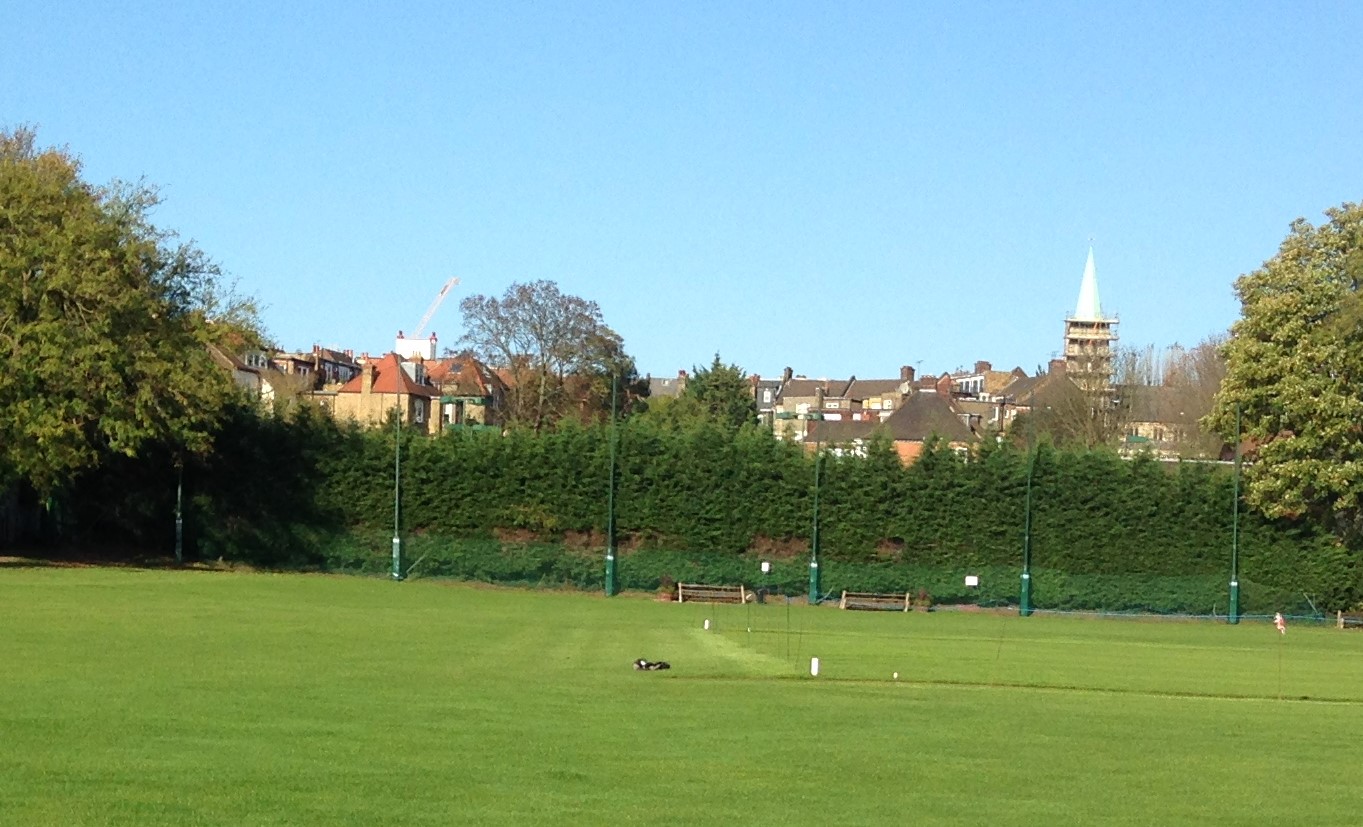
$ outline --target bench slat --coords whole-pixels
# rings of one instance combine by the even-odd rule
[[[747,602],[748,593],[743,585],[736,586],[678,583],[678,602],[685,602],[689,599],[693,602]]]
[[[843,591],[839,606],[842,609],[873,608],[887,608],[891,607],[906,612],[911,610],[911,593],[907,591],[903,593],[889,593],[855,592]]]

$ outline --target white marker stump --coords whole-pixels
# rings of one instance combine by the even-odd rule
[[[820,661],[818,657],[812,657],[810,663],[810,672],[811,676],[818,676],[820,668]]]
[[[710,621],[708,618],[703,621],[703,630],[710,630]]]

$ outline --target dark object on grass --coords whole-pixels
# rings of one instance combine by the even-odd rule
[[[671,669],[670,664],[664,661],[652,662],[641,658],[633,662],[633,666],[635,670],[646,671],[653,671]]]

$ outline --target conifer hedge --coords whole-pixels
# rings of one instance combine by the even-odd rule
[[[1031,541],[1035,604],[1041,608],[1209,613],[1226,609],[1232,538],[1233,468],[1216,465],[1122,458],[1111,452],[987,445],[967,461],[943,444],[930,444],[915,464],[903,467],[888,442],[872,442],[861,455],[829,454],[819,492],[825,590],[926,591],[938,602],[1015,603],[1031,470]],[[456,430],[433,439],[404,435],[402,450],[401,529],[415,573],[503,582],[601,588],[611,437],[606,427],[568,424],[543,434]],[[755,427],[734,432],[708,425],[664,431],[638,418],[621,424],[618,435],[616,500],[621,587],[649,591],[676,580],[762,585],[757,559],[775,561],[772,585],[792,595],[805,593],[814,501],[814,461],[809,452]],[[306,472],[316,499],[311,514],[343,515],[325,536],[317,526],[302,557],[338,570],[387,571],[393,516],[394,432],[338,429],[331,450],[310,455]],[[1242,510],[1238,521],[1242,612],[1294,611],[1312,602],[1321,609],[1352,606],[1361,595],[1358,556],[1306,521],[1269,520]],[[981,576],[980,588],[964,587],[967,572]]]
[[[985,444],[967,461],[943,444],[930,443],[916,462],[905,468],[887,442],[872,442],[858,455],[828,451],[818,492],[823,589],[835,597],[840,590],[925,593],[935,603],[1016,604],[1030,481],[1033,602],[1040,609],[1225,613],[1230,569],[1235,478],[1230,466],[1122,458],[1111,452]],[[541,434],[456,429],[434,438],[402,432],[399,527],[413,575],[599,589],[603,582],[611,435],[607,426],[568,424]],[[770,586],[792,596],[806,594],[815,497],[813,453],[753,426],[737,431],[701,424],[679,430],[660,428],[645,417],[623,421],[618,428],[616,492],[620,586],[649,592],[678,581]],[[211,454],[184,462],[186,557],[231,560],[276,567],[388,572],[394,514],[395,431],[341,426],[305,408],[287,417],[262,417],[246,409],[234,412]],[[1239,519],[1241,608],[1246,614],[1301,611],[1351,608],[1363,597],[1359,550],[1339,546],[1328,532],[1306,520],[1270,520],[1242,509]],[[81,536],[100,546],[172,548],[175,474],[169,454],[111,463],[72,489],[59,504],[62,541]],[[769,579],[760,573],[759,559],[775,564]],[[963,586],[967,573],[981,578],[977,588]]]

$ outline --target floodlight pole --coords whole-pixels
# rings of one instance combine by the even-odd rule
[[[401,420],[400,409],[395,406],[394,410],[395,432],[394,508],[394,516],[392,545],[391,578],[395,581],[401,581],[403,577],[401,567],[400,506],[400,458],[401,436]]]
[[[817,605],[820,601],[822,596],[821,583],[821,574],[819,564],[820,536],[820,515],[819,511],[822,470],[824,458],[820,445],[816,442],[815,481],[813,505],[813,521],[811,543],[811,557],[809,567],[809,585],[808,602],[812,605]]]
[[[1031,590],[1032,582],[1030,567],[1031,559],[1032,487],[1036,452],[1034,442],[1035,425],[1034,420],[1034,406],[1028,410],[1028,462],[1026,484],[1024,534],[1023,541],[1023,568],[1021,576],[1019,615],[1026,618],[1032,614]]]
[[[1228,618],[1228,623],[1232,625],[1239,624],[1238,543],[1239,492],[1241,467],[1241,406],[1237,402],[1236,411],[1235,463],[1232,532],[1232,550]]]
[[[605,561],[605,569],[604,592],[607,597],[614,596],[618,593],[617,582],[616,514],[615,503],[617,448],[616,442],[617,392],[618,378],[612,374],[611,399],[611,416],[609,436],[609,465],[607,535],[607,549]]]

